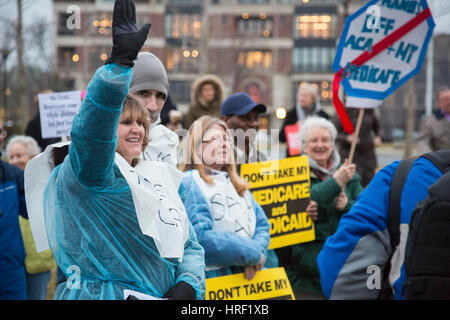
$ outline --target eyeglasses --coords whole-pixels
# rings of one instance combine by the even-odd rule
[[[6,138],[7,136],[7,131],[5,129],[1,128],[0,129],[0,136],[3,136],[1,137]]]
[[[223,137],[221,136],[215,136],[217,137],[212,137],[207,140],[203,140],[202,143],[211,144],[209,143],[214,143],[229,142],[230,140],[228,136]]]

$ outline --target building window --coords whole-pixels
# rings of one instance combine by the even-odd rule
[[[80,61],[80,57],[79,56],[76,52],[75,47],[58,47],[58,66],[61,67],[71,67],[73,66]]]
[[[303,47],[301,48],[294,48],[293,53],[293,67],[295,72],[332,72],[332,64],[334,59],[335,53],[335,47]]]
[[[71,15],[72,14],[60,13],[58,15],[58,30],[57,28],[58,35],[74,35],[75,33],[75,29],[71,29],[73,30],[67,28],[67,20]]]
[[[241,4],[269,4],[270,0],[238,0],[238,3]]]
[[[250,83],[250,84],[246,86],[245,90],[251,97],[256,103],[262,103],[262,97],[261,99],[262,94],[260,86],[254,83]]]
[[[246,51],[244,52],[240,52],[238,58],[238,62],[239,66],[243,66],[247,69],[270,69],[272,66],[272,51]]]
[[[169,90],[172,101],[176,103],[187,103],[187,105],[190,101],[190,83],[187,81],[170,81],[169,84],[170,88]]]
[[[167,47],[166,51],[167,63],[167,70],[171,72],[198,72],[199,68],[199,53],[198,48],[187,48],[171,47]]]
[[[109,56],[109,54],[111,50],[110,48],[100,48],[90,47],[88,50],[89,71],[94,71],[100,66],[105,63]]]
[[[196,39],[200,39],[201,33],[201,14],[179,14],[167,13],[165,19],[165,34],[166,38],[177,39],[181,39],[185,37],[190,37]]]
[[[268,18],[265,13],[261,13],[259,16],[251,17],[247,13],[243,13],[241,17],[237,18],[236,24],[237,26],[237,34],[240,36],[266,37],[272,37],[273,23],[272,18]]]
[[[105,36],[110,37],[112,32],[112,20],[111,13],[101,12],[103,13],[96,13],[91,15],[89,20],[88,31],[89,35],[94,35]]]
[[[167,3],[170,4],[202,4],[203,2],[203,0],[167,0]]]
[[[320,15],[297,15],[295,19],[294,29],[294,34],[295,38],[316,38],[329,39],[335,37],[335,29],[336,20],[333,15],[325,14]]]

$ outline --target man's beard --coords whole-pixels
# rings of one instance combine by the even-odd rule
[[[156,122],[158,119],[160,112],[158,111],[153,111],[147,110],[149,111],[150,121],[152,123]]]

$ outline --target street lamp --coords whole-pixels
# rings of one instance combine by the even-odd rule
[[[6,48],[4,48],[0,50],[2,57],[2,65],[3,81],[2,100],[2,104],[5,110],[6,117],[9,121],[10,116],[7,104],[7,95],[6,91],[7,87],[7,79],[6,64],[9,53],[10,55],[11,50]]]

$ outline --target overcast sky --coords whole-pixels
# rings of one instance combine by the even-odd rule
[[[55,28],[55,24],[53,21],[53,0],[23,0],[24,6],[24,28],[36,21],[37,18],[46,20],[51,25]],[[450,34],[450,0],[428,0],[436,25],[434,33],[446,33]],[[16,19],[17,15],[17,9],[16,0],[0,0],[0,21],[7,19]],[[39,64],[39,59],[33,59],[34,56],[40,53],[34,52],[28,47],[26,47],[28,54],[28,60],[36,60]],[[11,66],[16,60],[14,53],[13,53],[8,60],[8,65]],[[51,53],[51,32],[50,32],[48,41],[45,45]],[[0,23],[0,36],[2,35],[5,27],[4,23]],[[0,39],[0,47],[3,47],[2,39]]]

